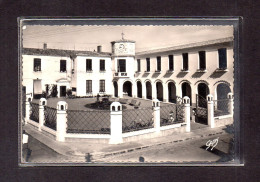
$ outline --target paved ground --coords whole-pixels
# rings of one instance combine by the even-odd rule
[[[197,129],[197,130],[187,133],[176,133],[169,136],[159,137],[151,139],[147,139],[115,145],[100,143],[93,143],[93,141],[87,139],[81,140],[75,140],[63,142],[58,142],[52,137],[44,135],[40,132],[34,129],[29,125],[25,125],[24,128],[32,137],[29,138],[29,149],[31,150],[31,154],[28,160],[29,163],[58,163],[71,162],[75,163],[90,162],[124,162],[129,161],[134,162],[138,162],[140,157],[144,157],[143,161],[171,161],[171,162],[192,160],[197,161],[221,161],[223,157],[227,157],[228,148],[230,135],[226,127],[212,129],[208,128]],[[220,137],[219,142],[212,154],[211,152],[205,151],[205,145],[208,140],[217,138]],[[121,158],[122,154],[126,154],[126,157]],[[26,156],[27,151],[24,151],[24,155]]]
[[[94,162],[118,163],[122,163],[155,162],[190,162],[194,161],[199,162],[210,162],[214,161],[221,162],[226,162],[230,157],[229,153],[230,147],[230,141],[233,135],[227,134],[221,135],[209,136],[202,139],[197,139],[190,141],[186,141],[179,143],[173,143],[152,147],[138,151],[134,151],[120,155],[116,155],[112,157],[108,157],[97,160]],[[28,148],[25,144],[23,150],[24,158],[27,162],[32,163],[67,163],[81,161],[81,160],[74,159],[68,156],[62,155],[56,152],[40,142],[29,135],[29,139]],[[206,150],[206,144],[209,140],[213,140],[218,138],[218,142],[216,146],[211,151],[211,147]],[[91,155],[85,157],[85,162],[91,162],[92,158]]]
[[[65,162],[69,162],[70,161],[70,157],[62,155],[58,153],[42,143],[37,140],[30,135],[29,134],[28,144],[24,144],[23,147],[23,158],[26,162],[31,163],[52,163],[59,162],[59,163],[63,161]]]
[[[232,136],[229,134],[222,135],[215,135],[214,137],[210,136],[206,137],[202,139],[197,139],[190,141],[186,141],[179,143],[171,143],[166,145],[162,145],[154,147],[151,147],[145,150],[139,151],[134,151],[126,154],[114,156],[109,158],[102,159],[103,161],[116,163],[119,162],[126,162],[124,163],[131,162],[129,163],[136,162],[181,162],[211,162],[213,161],[224,162],[230,159],[229,151],[230,147],[230,141]],[[213,140],[218,138],[218,142],[216,147],[212,151],[210,147],[206,151],[206,144],[209,140]]]

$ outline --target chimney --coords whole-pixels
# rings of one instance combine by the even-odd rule
[[[44,42],[43,47],[44,50],[47,49],[47,43],[45,43]]]
[[[102,46],[100,45],[98,46],[97,47],[97,51],[98,53],[102,52]]]

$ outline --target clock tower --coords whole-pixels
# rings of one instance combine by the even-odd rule
[[[113,41],[111,42],[112,50],[112,61],[114,73],[114,81],[117,82],[118,86],[118,95],[119,97],[123,97],[123,95],[128,94],[128,96],[134,96],[135,94],[134,90],[133,89],[133,83],[135,71],[135,41],[129,40],[124,39],[124,35],[122,32],[122,39],[117,41]]]

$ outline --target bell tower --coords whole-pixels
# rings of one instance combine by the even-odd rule
[[[126,89],[127,86],[126,86],[125,82],[128,81],[128,84],[134,80],[135,68],[135,41],[125,39],[124,37],[124,33],[122,33],[122,38],[121,40],[113,41],[111,42],[112,50],[112,60],[114,67],[113,66],[114,74],[114,78],[118,83],[118,96],[121,97],[127,92],[129,96],[132,96],[132,89]]]

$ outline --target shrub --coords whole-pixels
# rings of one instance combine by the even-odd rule
[[[47,95],[45,91],[42,91],[42,93],[41,97],[43,98],[47,98]]]
[[[72,96],[72,90],[71,89],[67,89],[66,92],[67,96],[70,97]]]
[[[57,85],[52,85],[51,92],[51,96],[53,97],[57,97],[58,92],[57,89]]]

